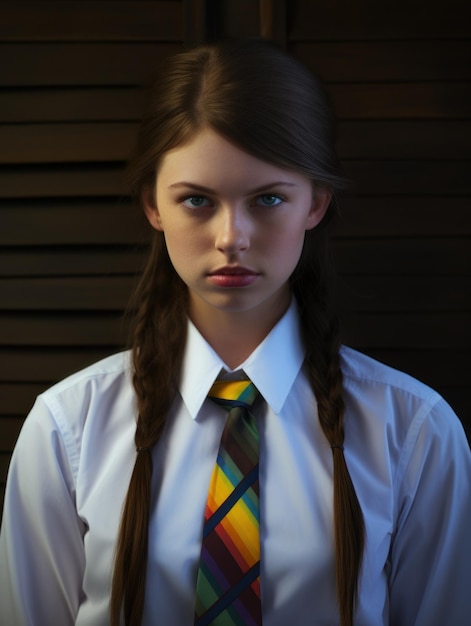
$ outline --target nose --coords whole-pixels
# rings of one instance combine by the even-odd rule
[[[250,244],[250,234],[251,230],[250,221],[248,217],[241,208],[230,206],[222,209],[218,217],[215,238],[215,247],[220,251],[227,255],[233,254],[247,250]]]

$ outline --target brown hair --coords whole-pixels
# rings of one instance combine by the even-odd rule
[[[141,125],[135,157],[130,165],[130,188],[138,201],[144,190],[154,186],[158,164],[168,150],[184,143],[203,127],[211,128],[247,152],[267,162],[300,172],[310,178],[315,186],[325,186],[333,192],[333,198],[322,224],[307,233],[301,258],[291,278],[292,290],[298,302],[306,350],[305,368],[316,399],[320,423],[333,452],[334,474],[334,512],[337,591],[341,626],[352,626],[364,540],[363,517],[343,454],[344,431],[343,424],[342,374],[339,359],[339,328],[332,301],[333,272],[325,226],[336,211],[335,192],[344,185],[334,150],[334,122],[321,85],[301,64],[268,42],[255,40],[236,43],[205,46],[177,55],[168,65],[151,93],[150,105]],[[176,394],[186,336],[187,289],[171,265],[162,234],[155,232],[151,252],[136,294],[136,319],[133,345],[134,385],[137,397],[138,417],[135,439],[138,452],[122,516],[115,563],[111,601],[111,625],[117,626],[123,605],[126,626],[140,626],[144,602],[152,465],[151,450],[161,435],[170,406]]]

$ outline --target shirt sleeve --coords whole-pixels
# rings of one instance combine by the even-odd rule
[[[0,623],[15,626],[54,624],[65,626],[74,624],[81,597],[83,573],[85,565],[83,539],[85,528],[77,514],[75,506],[75,484],[70,459],[71,450],[66,448],[63,437],[43,399],[40,397],[26,420],[17,443],[9,469],[0,542]],[[73,437],[68,437],[67,447],[73,446]]]
[[[441,398],[431,412],[423,417],[417,417],[411,427],[399,468],[397,480],[397,526],[393,538],[390,559],[390,626],[464,626],[470,623],[471,609],[471,594],[469,586],[471,578],[471,458],[469,447],[461,424],[447,404]]]

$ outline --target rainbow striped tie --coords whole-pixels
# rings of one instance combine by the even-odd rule
[[[210,390],[209,397],[229,411],[221,442],[216,464],[211,479],[206,509],[200,562],[197,581],[197,596],[194,622],[196,626],[261,626],[260,579],[259,494],[258,472],[259,464],[259,437],[256,421],[250,411],[259,393],[250,380],[225,382],[217,381]]]

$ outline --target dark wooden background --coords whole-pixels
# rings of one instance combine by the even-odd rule
[[[157,63],[183,46],[214,38],[264,35],[279,42],[323,77],[339,119],[338,151],[353,185],[342,201],[343,215],[332,236],[341,280],[346,342],[425,381],[444,393],[471,433],[469,370],[470,329],[471,57],[468,0],[394,0],[292,0],[21,1],[0,1],[0,483],[3,490],[10,455],[24,418],[39,392],[73,371],[123,347],[128,336],[122,314],[141,264],[148,234],[144,219],[130,207],[121,175],[132,144],[142,105],[142,90]]]

